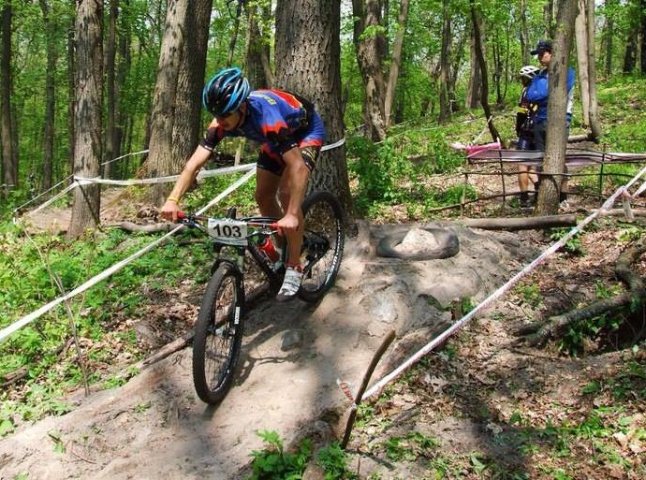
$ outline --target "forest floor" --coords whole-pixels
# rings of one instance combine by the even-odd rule
[[[135,479],[248,478],[252,451],[264,448],[257,432],[270,429],[279,433],[290,450],[305,436],[312,436],[322,444],[342,435],[350,403],[335,384],[338,378],[349,382],[355,391],[383,337],[391,330],[397,331],[397,342],[384,358],[373,378],[380,378],[456,319],[455,300],[475,306],[554,241],[539,231],[495,232],[467,229],[453,223],[442,225],[458,233],[462,251],[452,259],[415,262],[374,257],[374,246],[380,237],[407,226],[363,224],[358,237],[348,242],[344,264],[337,283],[322,302],[312,307],[299,301],[280,306],[268,298],[257,303],[249,315],[240,370],[233,389],[219,407],[205,407],[192,392],[190,347],[183,349],[134,375],[124,386],[83,395],[82,391],[64,400],[75,407],[70,413],[24,425],[0,441],[0,479],[129,478]],[[578,238],[576,252],[559,251],[436,351],[430,354],[375,399],[362,405],[348,446],[349,472],[362,479],[506,478],[513,479],[634,479],[646,477],[646,357],[643,345],[631,346],[631,331],[600,329],[598,335],[582,342],[578,356],[564,355],[555,341],[540,349],[519,344],[517,330],[532,321],[545,319],[623,289],[613,268],[634,226],[616,218],[602,218]],[[136,328],[149,354],[190,330],[202,294],[180,284],[166,296],[152,296],[146,321],[134,325],[125,319],[119,329]],[[584,212],[599,207],[597,202],[572,196],[564,212]],[[642,256],[633,268],[642,278],[646,278],[646,259]],[[121,360],[113,369],[128,371],[129,357],[114,355]],[[505,215],[530,215],[512,206]],[[106,348],[120,349],[118,342],[106,342]],[[402,215],[395,209],[389,215],[395,220]]]

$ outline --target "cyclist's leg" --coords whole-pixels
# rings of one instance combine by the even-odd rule
[[[283,214],[277,199],[277,194],[281,179],[282,172],[284,168],[273,156],[267,147],[264,144],[259,155],[257,165],[255,198],[259,208],[261,215],[266,216],[280,218]]]

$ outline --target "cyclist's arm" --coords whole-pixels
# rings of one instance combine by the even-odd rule
[[[195,151],[189,159],[179,177],[174,187],[161,210],[162,217],[173,221],[177,220],[177,213],[179,209],[178,205],[179,201],[193,183],[198,173],[208,160],[212,152],[208,149],[202,146],[198,146]]]

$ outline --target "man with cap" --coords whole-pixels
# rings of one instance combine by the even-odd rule
[[[549,94],[549,85],[548,72],[552,57],[552,42],[549,40],[540,40],[535,49],[529,53],[537,56],[543,70],[533,78],[528,88],[526,96],[530,102],[536,104],[538,108],[534,117],[534,140],[536,150],[545,151],[547,120],[547,109]],[[567,80],[566,129],[569,129],[571,120],[575,78],[575,72],[572,67],[568,67]],[[561,185],[560,202],[565,201],[567,197],[567,193],[565,192],[566,180],[564,180]]]

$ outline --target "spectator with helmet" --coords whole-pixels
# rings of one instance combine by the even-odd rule
[[[543,68],[543,70],[534,76],[527,90],[527,99],[538,106],[534,119],[533,131],[536,150],[545,151],[547,124],[547,118],[548,114],[547,110],[549,94],[549,83],[548,72],[552,57],[552,42],[548,40],[540,40],[535,49],[531,51],[531,55],[536,55]],[[565,129],[569,130],[571,121],[575,79],[575,72],[573,68],[569,66],[567,74],[567,92],[566,121]],[[565,178],[561,183],[560,199],[561,203],[567,199],[567,182]]]
[[[533,130],[533,124],[536,105],[530,103],[526,96],[528,86],[533,78],[540,72],[539,67],[528,65],[522,67],[519,72],[519,77],[522,84],[522,89],[516,116],[517,150],[535,150],[535,146]],[[520,193],[520,203],[521,207],[529,207],[529,198],[528,187],[530,178],[535,185],[537,178],[532,167],[524,165],[518,165],[519,174],[518,178]]]
[[[310,173],[315,167],[325,136],[325,130],[322,120],[311,102],[294,93],[273,89],[251,91],[249,83],[238,68],[226,68],[217,73],[204,87],[202,98],[203,105],[214,117],[208,128],[204,138],[189,159],[161,211],[163,218],[176,221],[179,209],[178,203],[221,140],[226,137],[244,137],[261,143],[257,166],[257,180],[255,196],[261,215],[280,218],[277,224],[287,239],[287,260],[284,280],[276,300],[285,301],[294,298],[300,287],[303,275],[300,257],[304,224],[301,207],[303,202]]]

